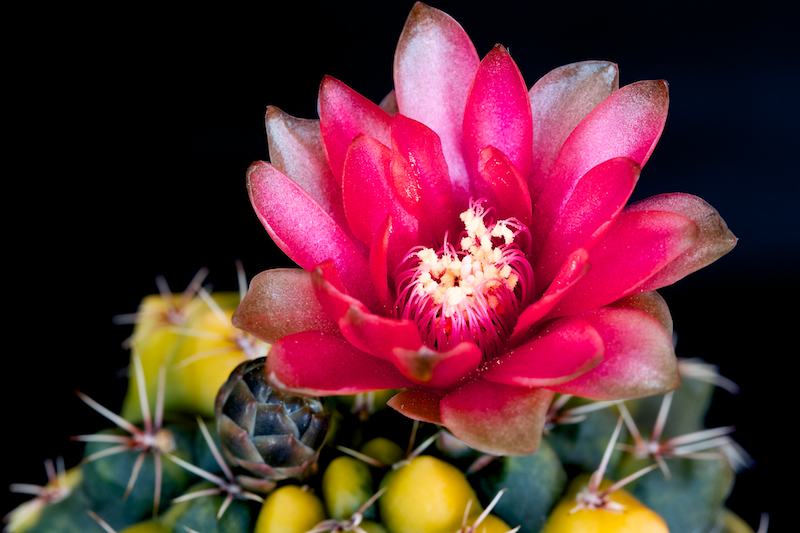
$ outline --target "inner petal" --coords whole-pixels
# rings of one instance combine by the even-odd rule
[[[484,209],[481,200],[469,202],[471,207],[459,215],[464,227],[456,249],[445,234],[443,246],[437,251],[420,246],[411,249],[398,268],[396,277],[398,293],[395,309],[398,318],[411,320],[416,324],[426,345],[441,351],[449,349],[463,341],[474,342],[483,350],[485,359],[490,360],[502,353],[502,348],[512,333],[520,312],[532,301],[534,290],[532,269],[526,257],[530,242],[530,234],[527,227],[514,218],[496,221],[487,218],[492,208]]]

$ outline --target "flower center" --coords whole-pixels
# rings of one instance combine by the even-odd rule
[[[458,250],[445,239],[442,248],[437,252],[431,248],[415,247],[406,256],[400,266],[396,280],[398,289],[397,311],[400,318],[412,320],[416,323],[427,345],[444,351],[463,341],[473,341],[482,348],[488,361],[501,353],[501,348],[512,332],[521,310],[530,303],[533,292],[533,272],[525,254],[530,244],[530,234],[527,228],[514,218],[487,223],[485,219],[490,210],[484,210],[480,201],[470,203],[470,208],[459,215],[465,228],[460,240]]]

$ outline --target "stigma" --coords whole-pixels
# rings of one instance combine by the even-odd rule
[[[533,292],[533,272],[526,256],[530,246],[530,234],[528,229],[515,218],[493,221],[488,216],[491,209],[484,209],[480,200],[470,202],[469,209],[459,214],[464,228],[456,247],[449,242],[446,234],[442,246],[438,251],[431,248],[416,247],[409,251],[400,266],[396,279],[398,294],[396,309],[398,317],[415,322],[426,344],[441,351],[451,348],[463,341],[476,342],[482,349],[487,361],[499,355],[505,342],[510,337],[520,312],[530,303]]]

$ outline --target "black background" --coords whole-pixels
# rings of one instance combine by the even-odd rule
[[[120,344],[131,328],[111,324],[112,315],[134,311],[143,295],[155,292],[154,276],[163,273],[174,290],[182,290],[199,267],[209,266],[215,290],[236,290],[235,259],[241,259],[249,276],[267,268],[291,265],[276,249],[251,210],[243,182],[249,163],[267,157],[263,120],[266,105],[276,105],[292,115],[316,119],[317,87],[324,74],[333,75],[376,102],[391,89],[393,51],[412,2],[334,2],[263,3],[245,8],[194,5],[183,11],[136,4],[97,11],[74,7],[18,14],[8,20],[24,31],[7,49],[8,129],[5,201],[5,337],[11,340],[5,352],[2,488],[10,482],[44,483],[43,459],[63,455],[70,466],[78,462],[82,447],[66,438],[110,426],[72,393],[77,388],[118,411],[127,384],[117,376],[128,360]],[[671,308],[679,337],[678,356],[704,358],[743,387],[738,397],[719,390],[707,425],[737,425],[736,438],[758,462],[756,467],[740,476],[728,504],[755,527],[760,511],[771,512],[774,531],[780,531],[783,503],[796,488],[795,405],[789,395],[798,349],[789,340],[797,321],[799,238],[798,211],[798,95],[797,22],[776,3],[686,2],[495,2],[432,2],[462,23],[482,57],[498,42],[508,47],[529,85],[556,66],[589,58],[618,62],[621,86],[642,79],[666,79],[670,82],[671,108],[664,135],[642,174],[634,199],[679,190],[703,197],[718,209],[741,242],[726,258],[662,291]],[[5,493],[2,513],[27,498]]]

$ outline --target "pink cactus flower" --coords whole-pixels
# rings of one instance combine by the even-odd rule
[[[498,44],[481,61],[465,30],[447,14],[417,2],[404,26],[394,60],[394,90],[378,106],[331,76],[321,81],[318,120],[298,119],[270,106],[266,119],[271,163],[256,162],[246,172],[251,204],[270,236],[302,269],[272,269],[257,275],[234,317],[235,325],[272,344],[267,363],[268,379],[281,390],[314,395],[342,395],[382,389],[400,389],[388,405],[410,418],[439,424],[476,449],[501,456],[533,453],[538,447],[547,411],[556,392],[600,400],[637,398],[673,390],[679,384],[669,309],[656,291],[728,253],[737,241],[715,209],[699,198],[685,194],[666,194],[626,205],[639,176],[664,128],[669,93],[665,81],[642,81],[619,88],[616,64],[592,60],[563,66],[545,75],[530,90],[507,50]]]

